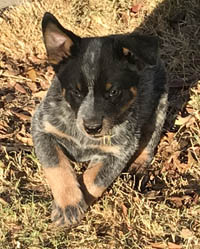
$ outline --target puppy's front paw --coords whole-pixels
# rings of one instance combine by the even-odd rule
[[[62,208],[57,205],[55,201],[53,203],[52,213],[51,218],[55,225],[60,226],[64,225],[69,227],[74,225],[78,223],[83,217],[84,214],[88,207],[88,206],[83,198],[80,202],[75,205],[67,205],[66,207]]]

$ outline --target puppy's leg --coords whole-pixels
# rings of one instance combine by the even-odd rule
[[[123,154],[120,160],[119,158],[118,158],[111,155],[106,155],[105,157],[103,156],[98,158],[98,160],[92,160],[88,168],[81,177],[80,179],[80,183],[83,190],[86,201],[89,206],[95,199],[96,199],[102,195],[103,193],[107,188],[116,178],[119,175],[126,165],[126,160],[128,159],[123,158]]]
[[[87,208],[87,206],[82,193],[79,187],[79,184],[76,178],[76,176],[72,168],[68,159],[63,152],[52,136],[47,134],[41,133],[34,136],[34,140],[36,152],[37,155],[44,167],[44,171],[49,185],[52,191],[54,198],[54,205],[52,213],[52,220],[58,225],[64,225],[62,224],[71,225],[77,223],[81,218],[83,214]]]
[[[143,191],[147,182],[148,182],[149,178],[148,172],[147,170],[152,160],[154,155],[154,151],[160,139],[160,137],[164,123],[166,115],[168,104],[168,96],[167,92],[166,92],[161,95],[161,96],[156,110],[153,116],[146,125],[142,128],[141,137],[138,150],[133,157],[129,170],[130,173],[136,174],[136,188],[138,188],[138,190]]]
[[[142,192],[144,190],[146,185],[149,180],[149,174],[147,170],[147,169],[153,158],[153,156],[154,148],[149,146],[144,147],[143,145],[146,144],[147,141],[145,141],[144,136],[141,145],[141,146],[134,156],[131,160],[129,170],[128,168],[129,173],[135,176],[135,188]]]

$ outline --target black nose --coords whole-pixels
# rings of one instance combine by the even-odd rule
[[[102,123],[94,122],[86,120],[84,120],[84,127],[86,132],[91,135],[99,134],[101,132],[102,128]]]

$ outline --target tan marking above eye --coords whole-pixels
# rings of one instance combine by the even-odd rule
[[[132,93],[135,98],[137,95],[137,88],[133,87],[131,87],[130,90]]]
[[[105,87],[107,91],[111,89],[112,85],[110,82],[107,82],[105,86]]]
[[[80,92],[81,90],[81,84],[79,83],[77,83],[77,88]]]
[[[122,50],[124,55],[126,56],[130,54],[130,55],[134,55],[133,54],[128,48],[124,48],[123,46]]]

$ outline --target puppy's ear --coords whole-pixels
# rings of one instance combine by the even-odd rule
[[[124,56],[128,56],[131,62],[131,58],[132,56],[132,61],[134,61],[138,67],[139,70],[144,69],[142,68],[146,65],[152,65],[152,66],[157,64],[157,62],[159,51],[159,43],[158,38],[154,36],[150,36],[136,34],[132,34],[125,36],[121,36],[120,40],[120,44],[122,47],[122,49]]]
[[[55,65],[65,58],[66,58],[72,55],[81,39],[81,38],[77,36],[70,31],[66,30],[51,13],[46,12],[44,15],[42,22],[42,29],[44,42],[46,49],[49,61],[51,63]]]

